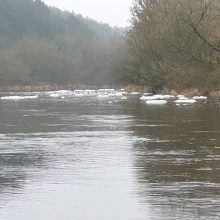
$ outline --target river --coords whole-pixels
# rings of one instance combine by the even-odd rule
[[[203,101],[187,105],[177,105],[172,102],[162,106],[147,105],[134,95],[125,99],[110,97],[46,97],[42,96],[36,99],[22,100],[0,100],[0,220],[7,220],[127,220],[171,220],[220,219],[220,103],[214,103]]]

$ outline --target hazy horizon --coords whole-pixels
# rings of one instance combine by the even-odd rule
[[[124,27],[129,26],[130,12],[130,8],[132,4],[132,0],[119,0],[121,1],[113,0],[109,1],[105,4],[103,4],[103,1],[99,0],[92,0],[94,1],[84,0],[79,1],[75,0],[43,0],[46,4],[50,6],[54,6],[62,10],[65,10],[76,13],[76,14],[80,14],[85,17],[88,17],[102,23],[107,23],[112,26]]]

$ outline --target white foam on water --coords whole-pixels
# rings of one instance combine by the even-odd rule
[[[177,97],[178,99],[182,99],[187,98],[183,95],[178,95]]]
[[[163,105],[169,103],[165,100],[149,100],[145,102],[147,103],[145,104],[154,105]]]
[[[98,98],[109,98],[111,96],[103,94],[102,96],[101,94],[96,97]]]
[[[3,100],[14,100],[16,101],[19,100],[32,99],[36,99],[40,96],[35,95],[37,96],[9,96],[1,97],[0,99]]]
[[[175,97],[176,96],[168,95],[164,95],[158,94],[156,95],[150,96],[144,95],[139,99],[142,100],[158,100],[171,99]]]
[[[185,99],[180,99],[175,101],[175,103],[180,104],[192,104],[196,103],[196,100],[187,98]]]
[[[205,96],[194,96],[193,99],[198,100],[206,100],[209,99]]]
[[[157,99],[153,96],[145,96],[145,95],[141,97],[140,100],[155,100]]]
[[[134,95],[139,95],[141,93],[137,92],[132,92],[129,94]]]
[[[97,95],[97,90],[74,90],[73,95],[80,97],[81,96],[93,96]]]
[[[56,98],[60,97],[60,95],[55,93],[53,94],[48,95],[52,98]]]
[[[120,100],[127,100],[128,98],[124,96],[120,98],[122,99]]]
[[[115,96],[120,97],[124,96],[123,95],[123,92],[117,92],[116,91]]]
[[[200,168],[196,169],[196,170],[201,171],[213,171],[213,169],[209,167],[204,167]]]
[[[60,90],[56,91],[52,91],[42,92],[40,95],[44,97],[45,96],[53,98],[56,98],[69,96],[73,96],[73,91],[69,90]]]

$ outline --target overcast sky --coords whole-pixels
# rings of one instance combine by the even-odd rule
[[[128,24],[128,20],[130,19],[130,7],[132,4],[132,0],[107,0],[109,1],[103,0],[43,0],[46,4],[57,7],[64,10],[73,11],[78,14],[82,14],[85,18],[87,16],[98,21],[100,21],[104,23],[108,23],[112,26],[120,26],[120,27],[129,25]]]

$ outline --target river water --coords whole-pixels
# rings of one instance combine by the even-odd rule
[[[177,105],[173,103],[161,106],[147,105],[136,97],[130,97],[126,100],[115,98],[79,97],[54,98],[48,97],[42,97],[31,100],[0,100],[0,220],[123,220],[163,220],[220,219],[220,103],[201,102],[191,105]]]

